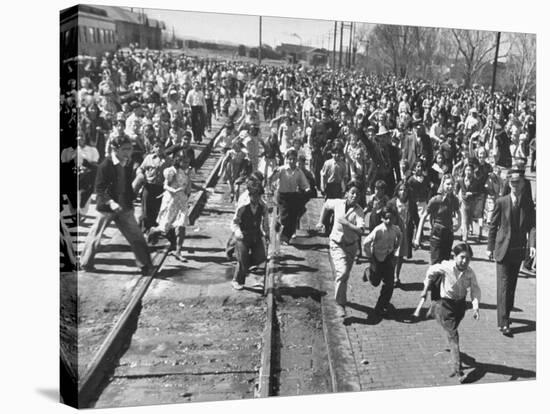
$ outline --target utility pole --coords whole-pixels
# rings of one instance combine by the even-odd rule
[[[352,44],[353,26],[354,28],[353,22],[350,22],[349,44],[348,55],[348,69],[351,69],[352,57]]]
[[[336,46],[337,28],[337,23],[335,20],[334,24],[334,28],[333,47],[333,62],[332,66],[334,70],[335,68],[336,50]]]
[[[369,40],[367,40],[366,43],[366,47],[365,64],[365,69],[367,72],[368,74],[368,56],[369,44]]]
[[[497,32],[496,43],[496,47],[494,60],[493,65],[493,72],[491,90],[491,94],[493,94],[495,89],[498,58],[499,49],[501,32]]]
[[[339,59],[339,63],[338,67],[340,71],[341,69],[342,62],[343,44],[343,34],[344,24],[345,23],[341,22],[340,29],[340,42]]]
[[[262,48],[261,50],[262,44],[262,16],[259,16],[259,39],[258,58],[258,64],[261,65],[262,53]]]

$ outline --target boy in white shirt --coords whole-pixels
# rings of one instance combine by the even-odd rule
[[[425,299],[429,289],[439,288],[441,299],[434,304],[434,310],[436,318],[446,332],[450,348],[453,365],[450,377],[457,377],[460,382],[464,382],[465,376],[462,370],[460,356],[458,327],[465,314],[467,289],[470,289],[474,319],[479,320],[479,304],[481,293],[474,271],[468,266],[473,255],[471,247],[466,243],[462,242],[453,247],[454,260],[447,260],[431,266],[428,270],[424,283],[424,288],[421,294],[421,298]]]
[[[396,259],[395,254],[401,242],[402,233],[397,225],[391,224],[394,217],[394,213],[391,208],[386,206],[382,208],[380,216],[382,222],[371,231],[365,240],[364,245],[364,249],[367,256],[371,258],[370,268],[366,269],[365,272],[369,272],[369,280],[376,287],[382,280],[382,285],[379,297],[374,309],[375,313],[382,317],[387,314],[394,288],[394,272]]]

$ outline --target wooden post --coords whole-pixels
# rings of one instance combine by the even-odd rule
[[[259,16],[259,40],[258,59],[258,64],[261,65],[262,53],[261,46],[262,48],[262,18],[263,17]]]
[[[345,23],[341,22],[340,29],[340,42],[339,59],[339,63],[338,67],[340,71],[341,69],[342,62],[343,44],[343,32],[344,24]]]
[[[333,69],[335,69],[336,63],[336,46],[337,28],[337,23],[335,20],[334,24],[334,28],[333,45],[333,54],[332,65]]]
[[[493,94],[495,89],[498,58],[500,40],[501,32],[497,32],[496,45],[495,55],[493,65],[493,73],[491,89],[491,94]]]
[[[348,69],[351,69],[352,59],[352,44],[353,26],[353,22],[350,22],[349,42],[348,57]]]

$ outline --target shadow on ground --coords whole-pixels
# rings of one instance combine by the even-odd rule
[[[465,353],[461,352],[461,360],[465,367],[469,368],[473,368],[472,371],[468,372],[463,383],[474,383],[480,380],[488,373],[498,374],[504,376],[509,377],[509,381],[513,381],[522,378],[536,378],[536,373],[534,371],[502,365],[478,362],[472,357]]]

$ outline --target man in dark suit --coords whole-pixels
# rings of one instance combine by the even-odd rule
[[[129,137],[123,134],[116,137],[111,141],[112,152],[98,167],[95,185],[97,197],[97,206],[98,216],[86,239],[80,260],[80,267],[86,271],[94,271],[94,258],[100,245],[102,234],[113,220],[128,242],[136,257],[137,264],[143,274],[148,275],[152,269],[152,264],[147,244],[135,218],[133,206],[134,192],[132,186],[132,164],[130,160],[132,149],[132,143]]]
[[[327,108],[322,108],[321,116],[321,120],[317,122],[312,126],[310,142],[312,152],[311,165],[311,170],[315,178],[317,186],[320,187],[321,170],[325,161],[323,154],[323,149],[327,143],[335,138],[338,131],[338,127],[335,121],[331,119],[331,111]]]
[[[535,257],[535,227],[536,221],[534,204],[529,192],[525,190],[526,183],[523,169],[511,169],[508,175],[508,183],[511,193],[497,199],[489,227],[487,254],[490,260],[495,259],[497,264],[497,313],[498,327],[504,335],[511,336],[510,325],[510,313],[513,308],[515,292],[519,270],[526,253],[527,236],[529,236],[530,257]]]

